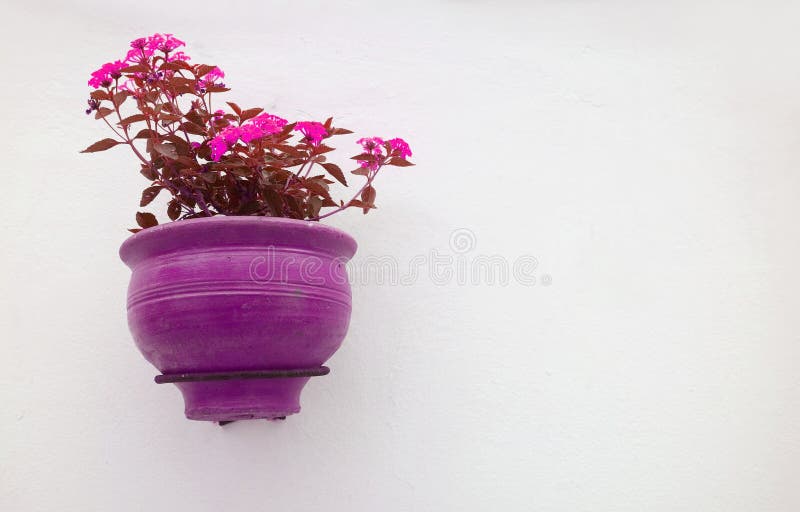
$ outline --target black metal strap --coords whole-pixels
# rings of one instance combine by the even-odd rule
[[[216,381],[221,380],[256,379],[295,378],[321,376],[326,375],[330,372],[329,367],[321,366],[320,367],[300,369],[267,370],[223,372],[166,374],[157,375],[154,379],[157,384],[167,383],[188,382]]]

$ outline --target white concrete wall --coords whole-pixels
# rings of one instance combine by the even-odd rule
[[[0,333],[0,509],[5,511],[274,510],[453,510],[791,512],[800,509],[800,433],[798,216],[800,117],[800,4],[780,1],[318,2],[69,2],[17,0],[5,5],[0,17],[2,182]],[[303,397],[304,412],[282,423],[246,422],[223,427],[184,420],[178,390],[151,383],[155,371],[137,354],[126,328],[125,293],[129,272],[116,257],[144,185],[133,159],[123,150],[80,156],[78,151],[107,133],[83,114],[88,72],[124,50],[130,38],[168,30],[186,39],[194,59],[223,66],[235,101],[293,118],[335,116],[362,134],[402,135],[411,142],[418,167],[387,171],[378,185],[379,211],[366,217],[353,212],[330,219],[361,242],[358,259],[389,254],[406,266],[417,254],[452,254],[451,232],[468,228],[477,244],[463,255],[536,256],[538,285],[436,284],[426,273],[410,285],[357,284],[350,334],[331,364],[332,375],[310,382]]]

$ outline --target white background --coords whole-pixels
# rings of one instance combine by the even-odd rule
[[[253,2],[11,2],[0,18],[0,146],[2,150],[2,293],[0,297],[0,509],[5,511],[272,510],[453,510],[791,512],[800,509],[799,310],[798,160],[800,136],[800,6],[795,2],[765,1],[335,2]],[[329,219],[360,241],[359,260],[389,254],[405,265],[417,254],[448,253],[452,230],[470,229],[478,243],[468,255],[536,256],[538,277],[551,276],[551,286],[437,285],[425,274],[411,286],[357,284],[349,338],[330,362],[331,376],[311,380],[303,396],[303,412],[281,423],[243,422],[224,427],[185,420],[177,388],[153,384],[154,371],[136,351],[125,325],[125,291],[130,271],[116,257],[145,184],[131,155],[121,148],[90,156],[77,151],[108,134],[102,124],[83,115],[89,71],[124,54],[129,40],[158,31],[174,32],[187,41],[190,56],[223,67],[232,100],[294,119],[335,117],[362,135],[402,136],[411,142],[417,167],[386,171],[377,185],[379,210],[365,217],[354,211]],[[341,138],[342,160],[352,154],[355,138]]]

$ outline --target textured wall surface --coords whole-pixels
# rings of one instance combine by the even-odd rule
[[[798,170],[800,131],[800,5],[787,1],[325,2],[64,2],[16,2],[5,5],[0,20],[2,188],[0,330],[0,509],[5,511],[274,510],[457,510],[791,512],[800,509],[800,388]],[[536,286],[438,279],[426,270],[400,283],[355,282],[352,326],[344,346],[329,363],[332,373],[307,385],[301,414],[281,423],[245,422],[222,427],[183,419],[179,391],[151,383],[155,372],[136,351],[126,328],[124,295],[130,271],[116,258],[145,182],[124,149],[83,156],[78,151],[107,133],[83,114],[89,72],[124,51],[130,39],[158,31],[174,32],[187,41],[194,60],[221,65],[235,101],[296,119],[337,116],[341,124],[365,134],[400,135],[411,141],[418,167],[387,171],[378,184],[378,211],[364,218],[355,211],[329,219],[361,243],[355,264],[390,256],[403,268],[438,254],[469,263],[482,256],[511,263],[526,255],[537,258]]]

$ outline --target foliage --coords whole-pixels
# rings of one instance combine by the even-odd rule
[[[133,40],[125,59],[105,64],[92,74],[88,84],[92,88],[86,112],[107,125],[115,136],[93,143],[82,152],[101,152],[120,145],[128,146],[140,162],[140,173],[152,183],[142,192],[140,207],[148,206],[163,190],[171,196],[167,206],[167,216],[172,220],[218,215],[254,215],[318,220],[350,207],[361,208],[365,214],[375,207],[374,179],[384,166],[413,166],[407,159],[412,153],[407,143],[399,138],[384,140],[378,137],[360,138],[361,151],[353,157],[357,167],[350,173],[363,177],[364,183],[349,200],[335,200],[331,195],[331,184],[348,185],[344,171],[327,158],[334,149],[328,141],[334,136],[353,132],[333,125],[332,117],[323,122],[309,121],[291,122],[257,108],[244,109],[228,101],[229,111],[212,109],[212,97],[229,90],[222,81],[225,73],[216,66],[191,63],[188,56],[177,49],[186,45],[168,33]],[[135,232],[158,224],[153,213],[137,212]]]

